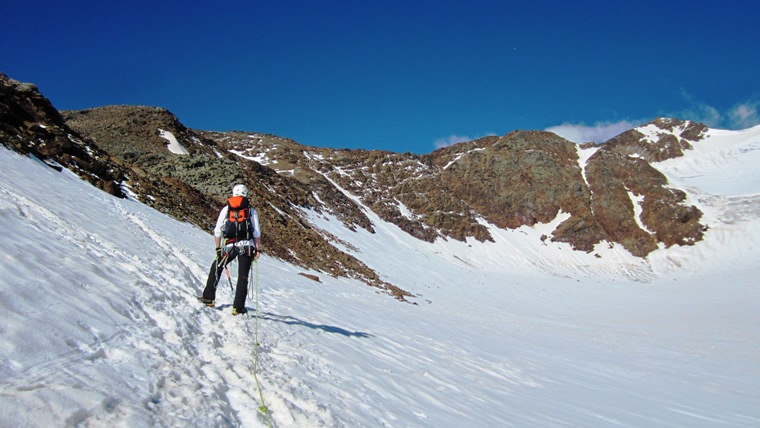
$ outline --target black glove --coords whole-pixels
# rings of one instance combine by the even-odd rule
[[[222,249],[223,248],[219,247],[215,249],[216,256],[216,260],[221,260],[222,256]]]

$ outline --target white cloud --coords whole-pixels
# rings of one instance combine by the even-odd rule
[[[749,101],[738,103],[731,108],[724,112],[704,102],[697,102],[685,92],[683,96],[693,105],[678,112],[662,114],[660,116],[700,122],[711,128],[737,130],[745,129],[760,125],[760,101]],[[624,132],[655,119],[653,118],[638,121],[628,120],[622,120],[615,122],[598,122],[591,126],[583,124],[564,123],[560,125],[549,127],[545,129],[575,143],[591,142],[602,143]],[[437,149],[476,139],[461,135],[454,135],[436,140],[434,144]],[[483,135],[497,135],[491,133]]]
[[[640,124],[624,120],[616,122],[597,122],[594,126],[589,126],[581,124],[575,124],[565,123],[561,125],[547,128],[545,130],[556,134],[566,139],[577,143],[592,142],[601,143]]]
[[[684,93],[684,97],[691,103],[691,107],[673,113],[661,114],[661,116],[701,122],[711,128],[736,130],[745,129],[755,126],[760,125],[760,101],[749,101],[737,104],[724,112],[704,102],[697,102]],[[619,134],[649,121],[644,119],[638,122],[626,120],[615,122],[598,122],[594,125],[564,123],[564,124],[544,129],[576,143],[591,142],[601,143]]]
[[[673,114],[668,114],[667,116],[686,120],[690,120],[702,123],[712,128],[720,128],[725,127],[723,123],[723,116],[718,109],[705,103],[697,103],[692,107]]]
[[[731,128],[744,129],[760,124],[760,115],[758,112],[758,106],[760,103],[756,102],[749,102],[736,105],[727,113],[729,123]]]
[[[446,147],[463,142],[472,141],[472,138],[466,136],[456,135],[452,135],[445,138],[441,138],[435,141],[434,144],[435,148],[438,149]]]
[[[682,90],[682,97],[693,106],[669,115],[671,117],[675,117],[687,120],[691,120],[700,122],[712,128],[729,129],[733,130],[746,129],[760,124],[760,114],[757,109],[760,107],[760,101],[754,100],[749,100],[744,102],[738,103],[723,113],[718,109],[706,103],[697,101],[690,95]]]

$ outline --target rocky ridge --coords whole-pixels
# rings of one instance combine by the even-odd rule
[[[117,165],[113,163],[107,153],[91,145],[65,123],[59,112],[54,108],[48,99],[43,96],[35,85],[14,80],[0,72],[0,143],[18,152],[36,157],[56,169],[68,168],[97,187],[116,196],[123,196],[119,183],[124,179],[123,172]]]
[[[658,119],[640,129],[632,129],[601,145],[577,145],[552,133],[537,131],[516,131],[502,137],[487,137],[438,150],[428,155],[402,154],[380,151],[322,149],[304,146],[290,140],[245,133],[204,133],[207,137],[220,141],[232,152],[270,167],[312,188],[321,201],[350,227],[362,227],[372,230],[364,215],[345,200],[334,196],[350,193],[383,219],[422,240],[448,239],[490,241],[492,237],[483,223],[490,223],[504,229],[550,222],[561,213],[570,214],[547,239],[570,244],[576,250],[591,252],[601,242],[619,243],[636,256],[644,257],[659,246],[690,245],[702,239],[701,211],[684,203],[686,194],[669,186],[665,177],[649,164],[681,155],[703,136],[707,128],[702,124],[671,119]],[[584,164],[579,155],[581,150],[594,152]],[[335,186],[343,190],[335,194]]]
[[[18,83],[1,75],[0,138],[5,146],[71,167],[102,189],[119,196],[124,193],[175,217],[209,230],[232,184],[239,182],[248,184],[265,227],[264,246],[270,255],[332,275],[354,277],[404,300],[410,294],[387,282],[354,256],[337,248],[346,244],[309,224],[307,212],[330,213],[352,230],[375,231],[364,207],[418,239],[430,242],[441,239],[493,241],[487,224],[506,229],[550,222],[562,214],[564,219],[546,239],[566,243],[576,250],[592,252],[598,243],[619,244],[636,256],[645,257],[657,248],[675,245],[691,245],[702,239],[701,211],[685,203],[685,192],[671,187],[652,164],[681,155],[708,130],[703,124],[664,118],[625,132],[601,145],[577,145],[554,134],[540,131],[516,131],[501,137],[491,136],[441,149],[426,155],[403,154],[374,150],[344,150],[310,147],[279,136],[247,132],[215,132],[188,129],[169,111],[157,107],[117,106],[59,112],[31,85]],[[169,145],[174,138],[186,154],[175,153]]]

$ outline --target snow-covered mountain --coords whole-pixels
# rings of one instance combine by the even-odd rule
[[[549,133],[523,131],[456,145],[427,155],[309,148],[279,137],[252,133],[215,133],[189,130],[165,109],[119,106],[59,114],[33,87],[0,77],[0,227],[3,231],[0,261],[0,426],[272,426],[283,427],[706,426],[760,426],[760,292],[755,279],[760,269],[760,127],[739,131],[712,130],[694,122],[660,119],[622,134],[603,145],[575,145]],[[196,302],[214,253],[208,225],[231,181],[235,180],[250,180],[262,215],[267,252],[254,268],[248,316],[232,317],[230,286],[222,280],[215,310]],[[387,298],[388,292],[415,305]]]
[[[403,284],[418,297],[418,305],[403,304],[353,280],[309,271],[265,255],[254,269],[254,295],[248,300],[249,317],[230,316],[231,291],[223,282],[218,309],[203,308],[196,300],[213,254],[211,235],[195,226],[177,221],[134,200],[118,198],[102,192],[65,169],[60,172],[37,160],[0,147],[0,227],[2,231],[0,321],[0,426],[268,426],[284,427],[703,426],[758,426],[760,422],[760,291],[756,284],[760,246],[760,190],[756,166],[760,160],[760,127],[739,132],[711,131],[684,156],[656,164],[671,182],[682,184],[690,200],[704,211],[707,237],[697,245],[662,248],[643,260],[616,245],[597,246],[599,257],[539,238],[564,219],[510,230],[485,224],[494,241],[419,240],[365,209],[375,232],[348,228],[330,213],[301,209],[312,226],[330,232],[341,246],[394,283]],[[298,273],[318,275],[319,283]],[[259,395],[253,371],[262,384]],[[263,400],[268,416],[258,410]]]
[[[354,278],[405,301],[415,300],[406,285],[388,282],[388,273],[371,268],[367,261],[325,228],[314,227],[308,212],[331,216],[346,228],[376,233],[373,215],[424,242],[448,241],[490,243],[525,226],[543,233],[530,235],[529,248],[539,247],[538,264],[547,263],[542,247],[560,244],[560,248],[588,253],[576,255],[579,265],[593,271],[599,264],[620,274],[646,279],[648,274],[625,264],[606,263],[605,256],[604,248],[619,246],[640,259],[631,263],[638,267],[654,252],[675,246],[690,246],[703,242],[708,225],[699,201],[688,200],[688,195],[658,169],[657,164],[690,153],[712,130],[696,122],[662,118],[625,132],[602,145],[578,145],[549,132],[519,131],[462,143],[424,155],[308,147],[280,137],[248,132],[213,132],[188,129],[172,113],[157,107],[111,106],[59,113],[34,85],[20,83],[0,74],[0,141],[19,152],[32,154],[58,169],[67,168],[115,196],[127,195],[175,218],[209,230],[231,186],[239,181],[248,185],[268,232],[263,238],[267,253],[281,260],[333,276]]]

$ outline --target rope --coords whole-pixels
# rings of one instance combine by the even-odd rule
[[[248,300],[255,300],[253,299],[258,297],[254,294],[254,290],[252,286],[253,284],[253,277],[249,275],[249,283],[247,297]],[[252,262],[252,268],[250,269],[253,269],[253,265],[256,265],[256,285],[258,282],[258,267],[257,260],[254,258]],[[258,309],[257,304],[256,302],[256,309]],[[258,317],[258,313],[257,312],[256,317]]]
[[[264,398],[261,384],[258,378],[257,372],[259,361],[258,349],[260,345],[258,338],[259,314],[259,292],[258,269],[258,261],[254,259],[253,263],[255,266],[255,275],[249,277],[249,292],[252,288],[250,282],[254,282],[255,286],[255,291],[254,295],[255,303],[254,343],[253,353],[254,361],[252,370],[258,393],[261,405],[257,409],[267,417],[267,424],[269,428],[272,428],[272,423]]]

